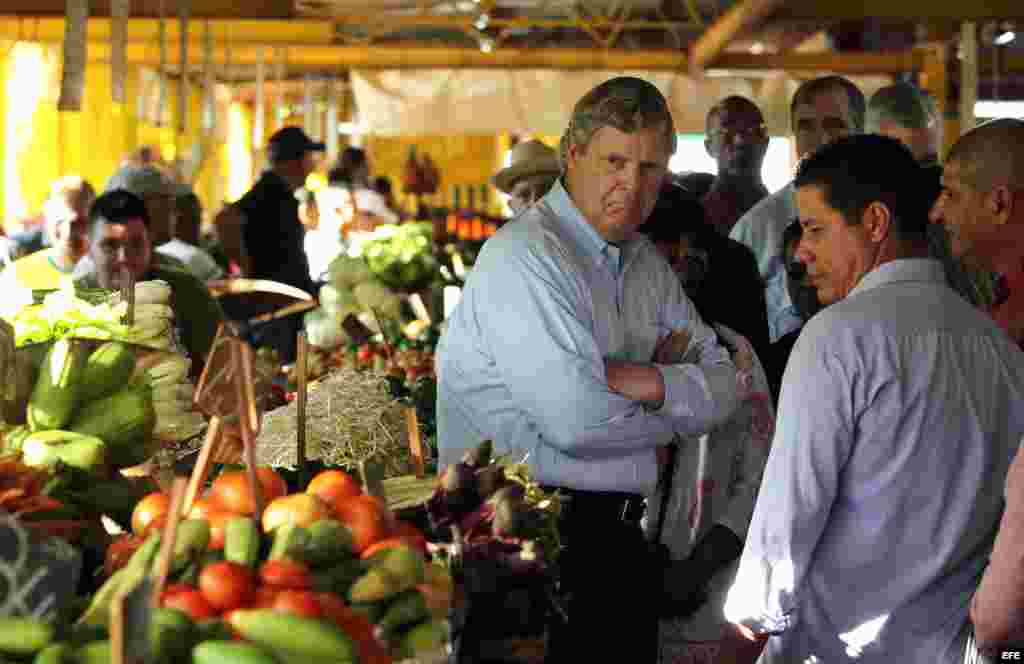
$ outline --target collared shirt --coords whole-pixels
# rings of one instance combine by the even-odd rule
[[[994,319],[1000,326],[1020,347],[1024,348],[1024,265],[1016,269],[1000,276],[997,282],[997,298],[990,310]]]
[[[727,619],[780,635],[769,639],[762,663],[788,662],[950,664],[963,660],[969,601],[985,566],[1002,509],[1001,487],[1024,430],[1024,356],[995,324],[947,287],[941,264],[928,258],[889,261],[866,275],[846,299],[823,310],[804,327],[785,373],[774,439],[735,583],[726,599]]]
[[[760,273],[765,283],[765,295],[769,329],[770,342],[774,343],[788,333],[801,328],[803,322],[792,303],[787,288],[787,277],[781,243],[786,227],[797,218],[794,188],[792,182],[781,189],[763,199],[752,208],[734,225],[729,237],[746,245],[754,252]]]
[[[539,483],[583,490],[649,493],[657,482],[655,447],[670,442],[675,432],[697,435],[728,418],[736,406],[735,370],[725,349],[717,344],[713,331],[702,322],[668,264],[646,238],[638,237],[618,247],[605,242],[581,214],[560,182],[539,202],[524,212],[484,244],[438,347],[438,438],[441,467],[459,460],[464,451],[490,438],[499,453],[526,460]],[[690,364],[658,366],[665,383],[665,404],[654,412],[608,389],[605,368],[606,358],[649,363],[657,341],[669,331],[687,328],[692,334]]]

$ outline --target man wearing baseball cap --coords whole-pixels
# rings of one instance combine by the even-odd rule
[[[317,292],[309,273],[308,259],[304,251],[304,230],[299,219],[298,210],[299,203],[294,192],[303,185],[316,164],[315,154],[325,151],[325,143],[315,142],[299,127],[289,126],[276,131],[269,139],[267,149],[268,167],[257,182],[235,205],[244,217],[242,232],[250,278],[273,280],[300,288],[312,294]],[[296,352],[296,336],[302,319],[292,317],[267,326],[261,332],[256,344],[276,347],[286,362],[293,360]]]
[[[510,165],[493,176],[492,182],[501,191],[510,196],[508,203],[514,214],[528,207],[547,193],[560,175],[560,166],[556,151],[537,139],[518,143],[511,151]]]

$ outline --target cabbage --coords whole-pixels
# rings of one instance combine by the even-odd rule
[[[40,305],[25,306],[13,313],[8,313],[4,318],[14,326],[17,347],[35,343],[44,343],[68,336],[106,340],[110,339],[129,340],[129,328],[122,324],[118,313],[108,304],[93,304],[76,296],[74,291],[61,289],[47,294]]]
[[[332,260],[328,267],[328,282],[341,290],[349,289],[360,283],[372,280],[374,276],[364,258],[343,253]]]
[[[322,306],[306,313],[304,317],[305,328],[310,345],[326,350],[333,350],[348,342],[348,337],[341,325],[341,319],[327,311]]]
[[[349,314],[356,313],[360,310],[360,305],[354,296],[351,290],[347,288],[340,288],[332,284],[328,284],[320,288],[319,296],[319,300],[322,307],[328,312],[343,320]]]
[[[423,290],[438,273],[439,265],[433,253],[432,224],[423,222],[398,225],[382,225],[375,230],[372,237],[362,243],[361,250],[369,268],[378,279],[391,288],[404,291]]]
[[[352,291],[361,308],[365,310],[373,310],[380,316],[400,321],[402,315],[401,298],[379,282],[373,281],[357,285]]]

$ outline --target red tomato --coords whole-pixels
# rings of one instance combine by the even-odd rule
[[[306,489],[306,493],[315,495],[327,504],[335,513],[341,504],[350,498],[361,494],[362,490],[358,481],[342,470],[324,470],[312,479]]]
[[[193,592],[197,590],[194,586],[183,583],[176,584],[170,584],[165,587],[161,597],[164,598],[183,592]]]
[[[301,563],[286,559],[265,562],[260,569],[260,578],[264,584],[280,589],[306,590],[312,587],[312,578],[308,567]]]
[[[198,590],[191,589],[185,590],[166,596],[162,603],[164,607],[177,609],[186,613],[196,622],[212,617],[216,615],[216,611]]]
[[[107,577],[123,567],[130,559],[134,553],[144,542],[145,538],[140,536],[129,534],[124,534],[114,539],[108,547],[105,558],[104,567],[104,572]]]
[[[316,598],[319,604],[322,617],[341,627],[349,620],[354,612],[352,610],[341,597],[333,593],[328,592],[316,593]]]
[[[316,595],[310,591],[284,590],[277,594],[273,606],[274,610],[310,618],[320,618],[323,614]]]
[[[278,594],[283,591],[279,588],[264,585],[258,587],[250,597],[249,608],[273,608],[274,603]]]
[[[359,661],[363,664],[391,664],[392,660],[387,651],[375,638],[373,626],[365,616],[354,611],[339,597],[332,593],[318,593],[316,596],[322,610],[323,617],[330,621],[356,642],[359,652]]]
[[[209,497],[224,509],[237,513],[252,514],[255,510],[254,499],[249,489],[247,474],[245,470],[225,472],[217,478],[211,486]],[[261,487],[263,501],[265,505],[287,493],[287,485],[284,479],[269,467],[257,467],[256,472],[257,479]]]
[[[204,598],[208,601],[210,605],[221,611],[229,611],[245,605],[255,590],[255,584],[252,572],[247,566],[228,561],[222,561],[205,566],[199,576],[199,588]]]
[[[375,354],[373,349],[369,345],[365,345],[360,346],[357,352],[357,359],[363,362],[367,362],[372,361]]]
[[[206,496],[198,499],[194,502],[192,507],[187,516],[192,519],[207,519],[211,513],[224,510],[225,509],[210,496]]]
[[[170,497],[166,494],[158,492],[149,494],[140,500],[134,508],[131,521],[133,532],[137,535],[145,535],[152,525],[154,521],[162,517],[166,517],[170,507]]]
[[[360,554],[360,558],[365,560],[384,550],[403,546],[419,550],[425,553],[427,552],[426,541],[421,538],[417,538],[406,536],[399,536],[382,540],[375,543],[363,550]]]

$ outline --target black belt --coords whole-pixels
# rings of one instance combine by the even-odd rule
[[[589,491],[559,487],[544,486],[545,491],[557,491],[568,499],[563,508],[563,517],[569,517],[574,514],[586,514],[588,519],[599,519],[620,520],[630,523],[638,524],[644,508],[644,498],[638,494],[604,491]]]

